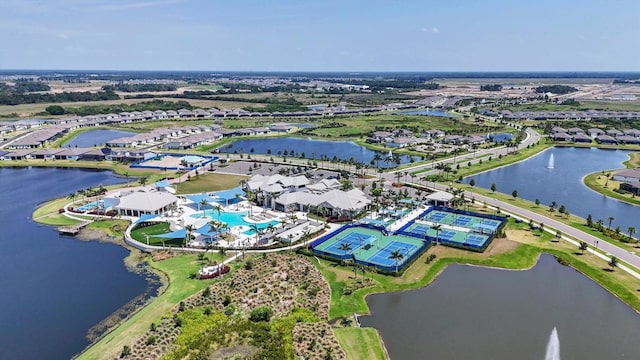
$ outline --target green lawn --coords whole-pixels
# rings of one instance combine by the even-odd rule
[[[348,360],[383,360],[388,359],[387,355],[379,337],[376,329],[372,328],[350,327],[346,328],[334,328],[334,332],[342,348],[346,352]]]
[[[235,175],[212,173],[206,172],[196,177],[192,177],[191,180],[178,184],[178,194],[184,194],[199,193],[224,190],[239,186],[241,180],[249,178],[247,176],[239,175]]]
[[[146,235],[149,235],[149,245],[164,246],[180,246],[184,245],[184,239],[174,239],[154,237],[153,235],[162,234],[171,232],[169,223],[165,222],[155,223],[156,224],[136,228],[131,231],[131,237],[136,240],[142,243],[147,243],[147,239]]]

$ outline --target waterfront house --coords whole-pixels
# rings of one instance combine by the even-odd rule
[[[595,137],[595,141],[599,144],[617,144],[618,141],[614,138],[608,135],[602,134]]]
[[[621,183],[619,187],[620,190],[628,192],[638,196],[640,196],[640,183]]]
[[[625,169],[617,171],[613,176],[613,180],[622,182],[633,183],[640,183],[640,168],[636,168],[634,169]]]
[[[572,139],[572,137],[566,133],[563,132],[553,133],[553,140],[556,141],[563,141],[561,142],[571,141]]]
[[[599,128],[591,128],[587,130],[587,133],[593,138],[595,138],[601,135],[605,135],[605,131]]]
[[[30,154],[35,150],[27,149],[22,149],[7,153],[4,156],[5,159],[12,160],[26,160],[31,159],[31,158]]]
[[[591,143],[593,139],[583,133],[577,133],[573,135],[573,141],[577,143]]]

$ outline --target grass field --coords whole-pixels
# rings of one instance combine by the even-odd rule
[[[350,349],[347,353],[347,359],[352,360],[380,360],[389,359],[383,347],[377,331],[373,328],[350,328],[335,328],[334,332],[343,349]]]
[[[640,101],[601,101],[579,100],[580,105],[578,106],[569,105],[547,104],[543,103],[537,104],[513,105],[500,107],[500,110],[523,111],[558,111],[581,110],[598,110],[621,111],[640,111]]]
[[[211,173],[206,172],[196,177],[192,177],[191,180],[179,184],[177,189],[179,194],[186,194],[207,192],[225,190],[239,186],[240,181],[248,178],[248,176]]]
[[[630,158],[630,159],[624,162],[624,165],[628,168],[639,168],[640,166],[640,152],[633,152],[629,154]]]

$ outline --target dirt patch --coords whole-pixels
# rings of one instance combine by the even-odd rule
[[[164,250],[161,251],[154,251],[152,254],[152,259],[155,263],[156,262],[164,260],[171,258],[175,256],[175,253],[170,251]]]
[[[237,345],[227,348],[218,349],[211,355],[211,359],[248,359],[253,358],[254,355],[257,354],[260,349],[256,347],[246,344],[241,345]]]
[[[103,231],[96,229],[83,228],[75,237],[79,240],[84,241],[96,241],[115,244],[120,245],[124,245],[124,241],[121,237],[117,237],[111,236],[107,234]]]
[[[494,255],[506,253],[513,251],[518,245],[518,243],[514,241],[507,234],[507,238],[500,238],[494,239],[487,249],[485,250],[485,254],[489,256]]]

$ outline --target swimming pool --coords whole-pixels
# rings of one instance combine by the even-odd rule
[[[98,200],[81,206],[76,208],[77,211],[85,212],[94,210],[95,209],[104,205],[102,200]]]
[[[191,215],[192,218],[201,218],[204,216],[208,217],[214,220],[218,220],[226,224],[230,228],[237,226],[247,226],[251,227],[254,223],[247,222],[243,219],[248,213],[247,211],[243,212],[227,212],[221,211],[218,219],[218,212],[214,210],[204,210]],[[262,230],[267,228],[270,225],[275,226],[279,224],[279,221],[273,220],[268,221],[257,222],[258,229]],[[251,235],[255,233],[254,229],[250,229],[242,232],[247,235]]]

